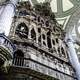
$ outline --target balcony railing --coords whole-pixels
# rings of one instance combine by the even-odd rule
[[[68,79],[73,80],[75,79],[76,80],[76,78],[74,76],[70,75],[67,74],[52,68],[43,64],[33,60],[29,58],[17,57],[16,56],[13,60],[13,65],[14,67],[18,67],[27,69],[28,68],[35,71],[39,72],[45,75],[51,76],[52,77],[57,78],[61,80],[62,80],[66,79],[65,78],[65,75]],[[64,79],[60,79],[63,78],[64,78]],[[61,78],[61,76],[62,76],[62,77]]]
[[[37,47],[39,51],[40,50],[44,51],[49,55],[53,56],[63,61],[68,62],[67,57],[59,56],[59,54],[58,54],[54,51],[53,53],[49,52],[52,50],[50,49],[45,46],[41,45],[41,43],[36,43],[36,41],[31,39],[26,39],[24,38],[22,39],[16,36],[13,37],[15,38],[11,38],[15,41],[22,42],[22,43],[26,43],[32,46],[32,45],[36,47],[36,49]]]
[[[17,66],[28,67],[29,65],[28,63],[26,66],[27,61],[28,62],[26,58],[20,57],[15,57],[13,60],[13,65]]]
[[[0,35],[0,46],[5,47],[9,52],[13,52],[15,48],[15,47],[12,43],[5,35],[1,34]]]
[[[9,56],[13,56],[13,53],[15,49],[15,47],[12,43],[4,34],[0,34],[0,50],[1,50],[5,53],[3,54],[2,55],[6,54],[5,55],[5,57],[9,55]]]

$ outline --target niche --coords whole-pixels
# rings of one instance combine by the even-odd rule
[[[43,45],[47,46],[46,45],[46,44],[43,40]]]
[[[52,41],[53,45],[55,45],[55,41],[53,39]]]
[[[42,34],[42,37],[45,41],[45,36],[46,35]]]
[[[64,56],[65,56],[65,52],[63,47],[61,47],[61,51]]]
[[[17,26],[16,33],[17,34],[21,37],[23,37],[28,38],[28,34],[29,30],[25,23],[21,23]]]
[[[49,30],[47,33],[47,42],[48,48],[52,48],[51,41],[51,34]]]
[[[58,39],[56,37],[55,41],[56,39],[56,43],[59,43]]]
[[[41,47],[41,34],[38,39],[38,43]]]
[[[48,48],[52,48],[51,41],[51,40],[48,36],[47,38],[47,42]]]
[[[20,50],[18,50],[14,52],[14,57],[24,57],[24,53]]]
[[[51,34],[49,30],[47,33],[47,37],[48,35],[50,38]]]
[[[4,62],[0,57],[0,68],[4,63]]]
[[[41,33],[41,28],[38,28],[38,32]]]
[[[34,27],[31,31],[31,38],[34,40],[36,40],[36,33],[34,29]]]
[[[22,66],[24,65],[24,53],[20,50],[18,50],[14,52],[14,58],[13,62],[15,65]]]
[[[19,12],[19,16],[23,16],[30,15],[27,11],[26,13],[26,10],[23,10]]]
[[[45,23],[46,27],[49,27],[49,21],[46,21]]]

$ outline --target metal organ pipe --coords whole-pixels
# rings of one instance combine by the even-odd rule
[[[0,16],[0,33],[4,33],[7,37],[9,34],[11,25],[13,17],[15,13],[15,5],[17,4],[18,0],[10,0],[8,4],[7,3],[3,11]]]

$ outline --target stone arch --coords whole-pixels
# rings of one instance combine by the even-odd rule
[[[61,47],[61,52],[63,56],[67,56],[65,54],[65,51],[63,47]]]
[[[20,37],[24,37],[28,38],[28,34],[29,30],[27,26],[23,21],[22,23],[18,24],[17,28],[16,29],[16,35],[17,33]]]
[[[58,44],[59,42],[58,38],[55,38],[56,43]]]
[[[27,9],[22,10],[24,9],[20,10],[19,12],[19,16],[26,16],[27,14],[27,16],[31,14],[25,10]]]
[[[49,30],[47,33],[47,42],[48,48],[52,48],[51,39],[51,32]]]
[[[14,52],[14,57],[24,57],[24,53],[20,50],[18,50]]]
[[[46,38],[46,37],[43,33],[42,36],[43,40],[47,39]]]
[[[0,68],[4,63],[4,62],[0,57]]]
[[[17,50],[16,52],[15,50],[13,57],[14,55],[13,64],[20,66],[23,66],[24,64],[24,54],[21,50]]]
[[[38,42],[42,43],[41,42],[41,34],[38,39]]]
[[[41,42],[42,42],[41,38],[41,34],[38,38],[38,43],[41,47]]]
[[[52,39],[52,44],[55,45],[56,44],[54,39]]]
[[[31,38],[34,40],[36,40],[36,33],[33,27],[31,30]]]

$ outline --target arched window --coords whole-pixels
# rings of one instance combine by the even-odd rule
[[[52,41],[53,45],[55,45],[55,41],[53,39]]]
[[[40,22],[40,16],[38,16],[38,22]]]
[[[58,47],[57,50],[60,58],[61,57],[62,57],[61,51],[61,47]]]
[[[52,48],[51,41],[51,35],[50,30],[47,34],[47,42],[48,48]]]
[[[58,52],[60,55],[60,47],[58,47]]]
[[[16,34],[17,34],[21,37],[23,37],[28,38],[28,34],[29,30],[25,23],[20,23],[17,28],[16,30]]]
[[[51,37],[49,36],[51,36],[51,32],[49,30],[47,33],[47,36]]]
[[[41,47],[41,34],[38,38],[38,43]]]
[[[24,64],[24,53],[20,50],[18,50],[14,52],[14,57],[13,64],[17,65],[18,66],[23,66]]]
[[[46,35],[42,34],[42,37],[45,41],[45,36]]]
[[[19,16],[23,16],[30,15],[26,10],[23,10],[19,12]]]
[[[38,32],[41,33],[41,28],[38,28]]]
[[[34,29],[34,27],[31,31],[31,38],[34,40],[36,40],[36,33]]]
[[[46,44],[43,40],[43,45],[47,46],[46,45]]]
[[[14,52],[14,57],[24,57],[24,53],[20,50],[18,50]]]
[[[57,44],[58,42],[59,44],[58,38],[55,39]]]
[[[4,62],[1,58],[0,61],[0,68],[4,63]]]
[[[51,41],[51,40],[48,36],[47,38],[47,42],[48,48],[52,48]]]
[[[54,25],[53,30],[55,33],[56,31],[56,29]]]
[[[64,56],[65,56],[65,52],[63,47],[61,47],[61,51]]]
[[[49,27],[49,21],[45,21],[46,28],[47,27]]]

